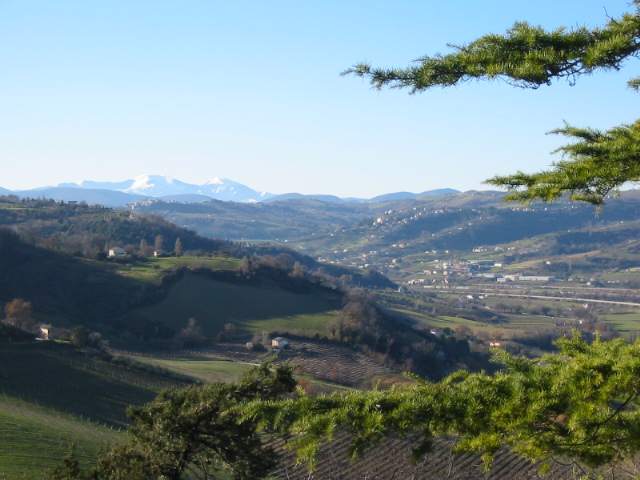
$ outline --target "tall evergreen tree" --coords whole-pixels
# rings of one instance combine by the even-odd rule
[[[182,256],[184,252],[183,251],[183,247],[181,239],[178,237],[176,240],[174,248],[174,254],[178,257]]]
[[[148,247],[147,243],[145,239],[141,239],[140,241],[139,248],[139,253],[144,256],[148,255]]]
[[[154,250],[159,253],[162,253],[164,246],[164,239],[162,235],[158,234],[155,238],[154,243]]]

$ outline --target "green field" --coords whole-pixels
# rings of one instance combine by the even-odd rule
[[[298,335],[307,336],[314,336],[316,333],[322,336],[329,334],[329,326],[338,318],[338,311],[329,311],[320,313],[293,315],[282,317],[278,317],[260,320],[254,320],[248,321],[242,324],[242,328],[255,333],[260,333],[264,331],[271,332],[285,332]]]
[[[0,480],[29,479],[41,479],[43,472],[57,465],[73,445],[76,456],[83,463],[87,463],[94,459],[98,452],[107,445],[117,441],[124,436],[124,433],[79,418],[8,396],[0,395],[0,469]]]
[[[18,398],[50,408],[110,425],[122,426],[126,425],[126,409],[129,405],[145,403],[153,399],[159,390],[182,382],[163,373],[149,368],[145,369],[131,365],[119,364],[77,352],[69,346],[52,342],[24,343],[11,343],[1,342],[0,347],[0,394]]]
[[[251,368],[251,364],[223,360],[195,359],[187,357],[183,358],[168,358],[132,355],[135,360],[164,368],[193,378],[206,383],[224,382],[224,383],[237,381]]]
[[[633,333],[637,335],[640,331],[640,311],[637,312],[608,314],[603,316],[603,319],[614,326],[616,330],[622,333]]]
[[[159,321],[177,330],[185,326],[189,318],[195,318],[200,325],[204,334],[210,336],[217,334],[226,323],[245,324],[252,330],[266,330],[258,324],[275,319],[273,325],[296,322],[286,318],[307,315],[325,314],[325,318],[337,308],[339,301],[338,296],[316,289],[303,293],[299,293],[284,289],[273,282],[256,284],[246,283],[233,283],[214,279],[193,273],[188,273],[171,288],[167,296],[157,304],[134,310],[129,316],[134,321]],[[301,321],[318,325],[323,321],[319,316],[311,322],[309,318]]]
[[[180,268],[186,268],[197,269],[204,268],[216,271],[224,270],[229,271],[237,270],[240,266],[240,259],[226,256],[205,257],[184,256],[182,257],[172,257],[150,258],[125,264],[116,264],[116,270],[119,274],[142,281],[155,283],[159,283],[164,275],[169,271]]]
[[[100,448],[118,439],[126,425],[126,410],[128,406],[141,404],[152,400],[160,389],[187,384],[186,380],[159,368],[130,361],[114,361],[84,354],[65,344],[46,342],[12,343],[1,341],[0,349],[0,480],[4,480],[42,478],[41,473],[46,469],[59,464],[72,443],[76,445],[78,457],[87,461],[95,457]]]
[[[252,364],[226,360],[219,360],[200,357],[187,357],[167,358],[144,355],[129,355],[137,361],[161,367],[206,383],[224,382],[225,383],[238,381],[246,372],[252,368]],[[299,373],[295,375],[299,382],[306,387],[308,391],[316,394],[351,390],[348,387],[316,378],[306,373]]]

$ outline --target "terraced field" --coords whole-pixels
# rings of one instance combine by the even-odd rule
[[[326,387],[331,389],[369,387],[377,381],[396,382],[404,380],[400,372],[384,366],[368,356],[343,346],[312,341],[290,340],[290,347],[284,350],[275,358],[271,352],[260,353],[247,350],[243,344],[221,343],[199,350],[183,352],[178,357],[134,356],[137,360],[160,366],[196,378],[205,382],[235,380],[251,366],[272,358],[277,362],[287,362],[294,367],[298,378],[312,383],[319,387]]]
[[[485,474],[480,456],[471,454],[453,454],[451,450],[452,442],[446,439],[437,439],[434,443],[434,448],[426,457],[417,462],[411,460],[411,451],[414,444],[411,438],[388,438],[354,461],[349,454],[350,436],[339,432],[330,444],[321,447],[317,460],[316,469],[310,473],[306,465],[298,465],[291,451],[284,449],[281,441],[274,442],[273,446],[281,455],[280,467],[273,473],[273,478],[279,480],[428,480],[438,479],[459,480],[530,480],[543,478],[549,480],[576,480],[571,465],[554,464],[547,476],[541,477],[539,473],[539,465],[530,462],[505,450],[499,452],[490,471]],[[622,475],[614,478],[630,478]]]
[[[312,342],[300,342],[296,341],[291,343],[291,348],[283,352],[280,358],[289,362],[299,371],[321,380],[350,387],[368,387],[377,380],[396,375],[398,377],[398,373],[376,362],[371,358],[365,355],[337,345]]]

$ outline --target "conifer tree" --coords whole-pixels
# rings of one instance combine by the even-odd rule
[[[387,436],[410,435],[416,439],[414,453],[418,457],[427,454],[435,437],[443,434],[457,439],[455,450],[480,453],[488,468],[499,449],[505,447],[533,461],[540,461],[543,470],[558,459],[585,467],[618,465],[640,454],[640,339],[630,344],[622,340],[586,342],[577,336],[558,341],[559,352],[536,359],[517,358],[502,352],[495,353],[495,361],[503,365],[497,375],[459,371],[436,383],[419,380],[413,385],[398,386],[386,391],[353,392],[314,397],[305,396],[273,402],[256,402],[246,409],[247,417],[261,419],[266,429],[286,434],[301,458],[313,463],[322,442],[330,441],[337,430],[347,431],[353,436],[352,451],[356,453]],[[640,0],[633,1],[634,10],[595,29],[584,28],[547,30],[520,21],[504,34],[484,36],[467,45],[454,46],[451,54],[424,57],[408,68],[375,68],[367,64],[359,64],[344,72],[366,78],[376,88],[403,88],[415,93],[435,87],[453,86],[469,80],[502,79],[518,87],[537,89],[561,78],[573,83],[580,77],[604,70],[617,70],[640,52]],[[564,158],[547,171],[531,174],[520,172],[487,180],[491,184],[507,188],[509,200],[528,201],[539,199],[549,202],[567,193],[574,199],[601,205],[609,194],[627,182],[640,180],[640,120],[604,131],[567,125],[552,132],[572,138],[574,142],[558,149]],[[629,87],[640,91],[640,77],[629,81]]]
[[[147,243],[145,239],[141,239],[140,241],[139,248],[139,253],[144,256],[148,255],[148,247]]]
[[[178,237],[176,240],[174,248],[174,254],[178,257],[182,256],[184,252],[183,251],[183,246],[180,238]]]
[[[164,244],[164,239],[162,235],[158,234],[155,238],[154,243],[154,250],[160,254],[163,250]]]
[[[409,89],[412,93],[421,92],[434,87],[450,87],[469,80],[502,79],[515,86],[534,89],[551,84],[555,79],[565,79],[572,83],[580,77],[604,70],[619,70],[624,66],[625,60],[638,56],[640,49],[640,0],[633,0],[634,10],[618,18],[609,20],[604,27],[591,29],[584,27],[571,29],[561,28],[549,31],[525,22],[517,22],[504,34],[488,34],[466,45],[453,46],[454,51],[446,55],[426,56],[407,68],[375,68],[368,64],[357,64],[344,73],[367,78],[373,86]],[[607,195],[626,183],[640,180],[640,119],[631,124],[616,126],[606,131],[567,125],[550,132],[571,138],[573,142],[558,149],[562,157],[551,169],[532,174],[521,172],[505,176],[497,176],[487,180],[490,184],[507,188],[509,200],[528,201],[539,199],[549,202],[568,192],[572,199],[598,204],[603,203]],[[629,80],[628,85],[635,90],[640,90],[640,77]]]

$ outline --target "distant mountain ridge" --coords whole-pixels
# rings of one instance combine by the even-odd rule
[[[447,188],[432,190],[420,193],[402,192],[389,193],[368,199],[350,197],[346,198],[325,194],[303,194],[299,193],[273,194],[259,191],[235,181],[217,177],[200,184],[186,182],[170,177],[159,175],[141,175],[134,178],[120,181],[97,181],[87,180],[77,183],[62,183],[55,186],[41,187],[32,189],[12,191],[0,187],[0,195],[12,194],[24,198],[49,198],[61,201],[75,201],[114,207],[121,207],[137,202],[158,200],[174,203],[199,203],[215,200],[243,203],[273,202],[295,200],[309,200],[330,203],[378,203],[390,201],[427,198],[443,196],[460,192],[453,189]]]
[[[154,198],[197,195],[225,201],[248,202],[255,202],[270,198],[270,194],[263,192],[259,192],[245,185],[228,179],[214,178],[201,184],[192,184],[169,177],[158,175],[141,175],[131,179],[115,182],[84,181],[78,184],[68,184],[64,186],[74,186],[81,189],[95,189],[108,190]]]
[[[440,189],[430,190],[419,193],[405,192],[398,192],[385,194],[374,197],[369,200],[372,202],[380,202],[402,200],[406,200],[430,198],[443,196],[460,193],[460,191],[452,188],[442,188]]]

